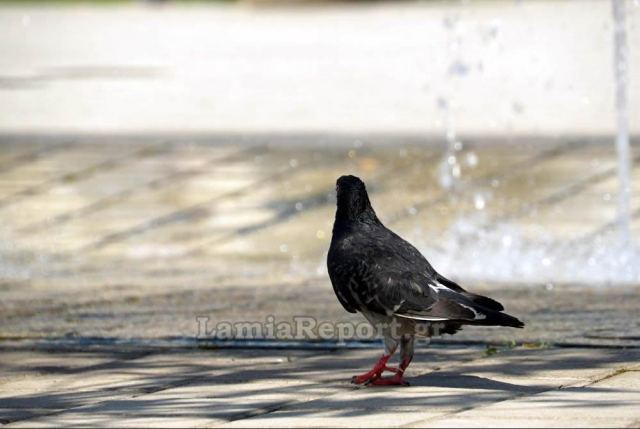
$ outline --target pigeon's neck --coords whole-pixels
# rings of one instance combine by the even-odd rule
[[[374,210],[370,206],[360,211],[346,210],[342,207],[338,206],[335,219],[333,233],[346,232],[354,228],[358,228],[364,226],[375,226],[382,225],[376,215]]]

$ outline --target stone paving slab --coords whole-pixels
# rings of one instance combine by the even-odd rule
[[[157,427],[170,425],[176,427],[337,427],[426,426],[432,427],[533,426],[631,426],[639,419],[637,404],[640,393],[639,354],[638,350],[538,348],[502,349],[489,356],[482,347],[463,346],[421,348],[407,374],[412,386],[404,388],[355,387],[349,383],[350,376],[367,368],[380,352],[376,349],[324,351],[246,349],[242,350],[140,349],[119,350],[103,347],[88,350],[59,348],[55,351],[31,344],[28,359],[22,359],[26,352],[2,349],[3,377],[0,386],[0,419],[9,427],[77,427],[82,426]],[[27,344],[13,346],[20,351]],[[48,361],[56,365],[42,366]]]
[[[624,371],[603,380],[581,387],[572,387],[549,391],[534,395],[503,402],[467,411],[442,419],[433,419],[416,422],[415,427],[589,427],[636,427],[640,418],[638,407],[640,400],[640,373],[636,370]]]
[[[56,414],[64,410],[90,407],[105,401],[117,401],[187,383],[195,383],[206,374],[210,377],[222,377],[249,368],[286,362],[287,358],[284,354],[243,352],[227,353],[189,353],[185,356],[173,353],[149,355],[149,351],[135,351],[125,354],[117,350],[102,350],[94,354],[108,361],[95,365],[92,352],[86,360],[91,365],[77,366],[70,355],[71,369],[64,359],[67,353],[57,352],[40,354],[34,350],[29,356],[39,356],[52,362],[60,362],[58,367],[30,366],[22,362],[16,354],[11,352],[2,353],[5,366],[3,373],[9,374],[1,385],[0,398],[3,405],[4,420],[22,420],[36,414]],[[299,352],[298,356],[304,356],[305,352]]]

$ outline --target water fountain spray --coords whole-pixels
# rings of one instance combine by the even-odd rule
[[[625,0],[612,0],[612,11],[614,23],[614,64],[615,86],[615,99],[617,130],[616,144],[618,161],[619,194],[618,201],[618,216],[619,232],[622,244],[626,246],[631,244],[631,163],[628,122],[628,101],[627,92],[629,71],[628,70],[628,58],[627,37],[625,17]]]

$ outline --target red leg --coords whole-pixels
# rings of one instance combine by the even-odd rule
[[[381,373],[385,370],[387,361],[390,359],[391,355],[383,355],[377,362],[370,371],[363,374],[359,375],[353,377],[351,382],[355,384],[363,384],[367,382],[371,381],[380,377]]]
[[[411,358],[404,358],[399,367],[395,372],[394,376],[382,378],[378,375],[378,377],[373,378],[366,384],[372,386],[408,386],[409,384],[403,377],[404,372],[411,362]]]

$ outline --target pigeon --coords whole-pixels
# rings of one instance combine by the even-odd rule
[[[516,318],[503,312],[504,308],[500,303],[488,297],[468,292],[456,283],[439,274],[416,248],[383,225],[372,208],[364,183],[357,176],[341,176],[336,183],[337,206],[330,247],[327,258],[328,273],[336,296],[346,311],[353,313],[360,312],[377,330],[383,338],[385,351],[370,371],[352,378],[352,383],[357,384],[392,386],[397,385],[408,385],[404,378],[404,373],[413,358],[415,337],[427,337],[444,334],[454,334],[465,325],[500,326],[521,328],[525,325]],[[400,345],[400,362],[398,367],[391,367],[386,364]],[[394,374],[388,377],[381,377],[385,370]]]

